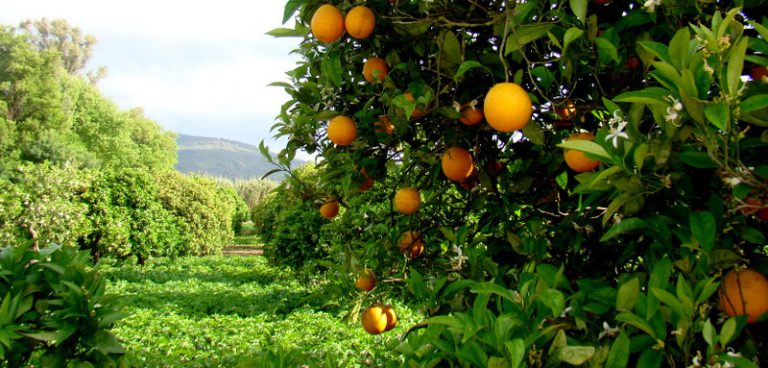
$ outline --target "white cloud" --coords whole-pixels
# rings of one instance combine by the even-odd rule
[[[142,107],[147,115],[165,128],[183,133],[237,139],[252,143],[265,139],[279,149],[267,132],[288,96],[280,87],[267,87],[268,83],[286,79],[285,72],[294,68],[297,57],[288,53],[298,45],[299,39],[275,39],[264,34],[273,28],[281,27],[284,1],[226,0],[209,1],[181,0],[135,0],[128,2],[85,0],[28,0],[17,2],[0,13],[0,24],[15,25],[25,19],[62,18],[99,39],[89,68],[105,65],[109,75],[98,84],[104,95],[114,100],[121,108]]]

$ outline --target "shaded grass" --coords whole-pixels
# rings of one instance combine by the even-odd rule
[[[397,339],[416,319],[416,314],[403,306],[396,309],[401,321],[394,330],[384,335],[372,336],[364,332],[357,321],[349,322],[342,319],[355,302],[350,298],[339,299],[326,297],[334,286],[320,277],[306,280],[289,270],[268,265],[263,257],[232,257],[213,256],[152,260],[143,267],[129,265],[105,264],[102,270],[111,281],[108,291],[120,295],[121,302],[129,316],[117,323],[113,332],[126,344],[128,361],[132,366],[153,367],[190,366],[195,367],[232,367],[270,351],[298,352],[306,362],[320,361],[329,355],[342,366],[361,366],[370,362],[376,365],[399,365],[398,357],[392,351],[397,345]]]

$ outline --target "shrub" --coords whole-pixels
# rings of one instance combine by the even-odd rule
[[[35,239],[41,248],[55,243],[67,246],[75,246],[78,238],[84,235],[88,230],[88,225],[85,215],[88,207],[78,201],[78,196],[86,191],[90,180],[88,172],[78,170],[71,166],[60,167],[49,164],[34,164],[28,163],[19,166],[11,172],[9,178],[0,178],[0,243],[10,244],[22,239]]]
[[[0,360],[7,362],[9,367],[22,367],[34,360],[44,367],[94,366],[105,367],[118,366],[124,351],[122,346],[110,331],[113,323],[124,316],[113,307],[113,297],[105,294],[105,280],[98,274],[98,267],[91,267],[88,253],[69,248],[52,245],[38,252],[31,250],[31,242],[24,245],[0,247],[0,341]]]
[[[158,197],[164,208],[168,209],[173,215],[179,217],[185,246],[181,253],[195,255],[214,254],[219,253],[224,245],[231,243],[234,234],[232,228],[235,206],[212,179],[198,176],[187,176],[178,172],[168,171],[155,174],[156,184],[158,188]]]

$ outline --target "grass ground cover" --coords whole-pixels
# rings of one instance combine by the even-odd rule
[[[270,266],[263,257],[223,256],[211,256],[170,259],[153,259],[143,267],[110,263],[105,264],[102,270],[111,281],[108,291],[120,295],[127,317],[116,324],[114,332],[126,344],[128,361],[132,366],[151,367],[189,366],[193,367],[278,366],[325,362],[338,366],[352,366],[397,364],[396,356],[391,352],[397,345],[397,339],[416,318],[416,314],[402,306],[397,309],[401,322],[394,330],[386,334],[374,336],[365,333],[357,320],[345,321],[344,316],[355,302],[353,298],[339,302],[323,295],[331,285],[321,277],[305,278],[290,270]]]

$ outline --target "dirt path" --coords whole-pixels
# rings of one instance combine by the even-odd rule
[[[223,249],[221,254],[225,255],[248,256],[258,256],[263,254],[263,250],[262,246],[256,245],[234,245],[232,246],[228,246]]]

